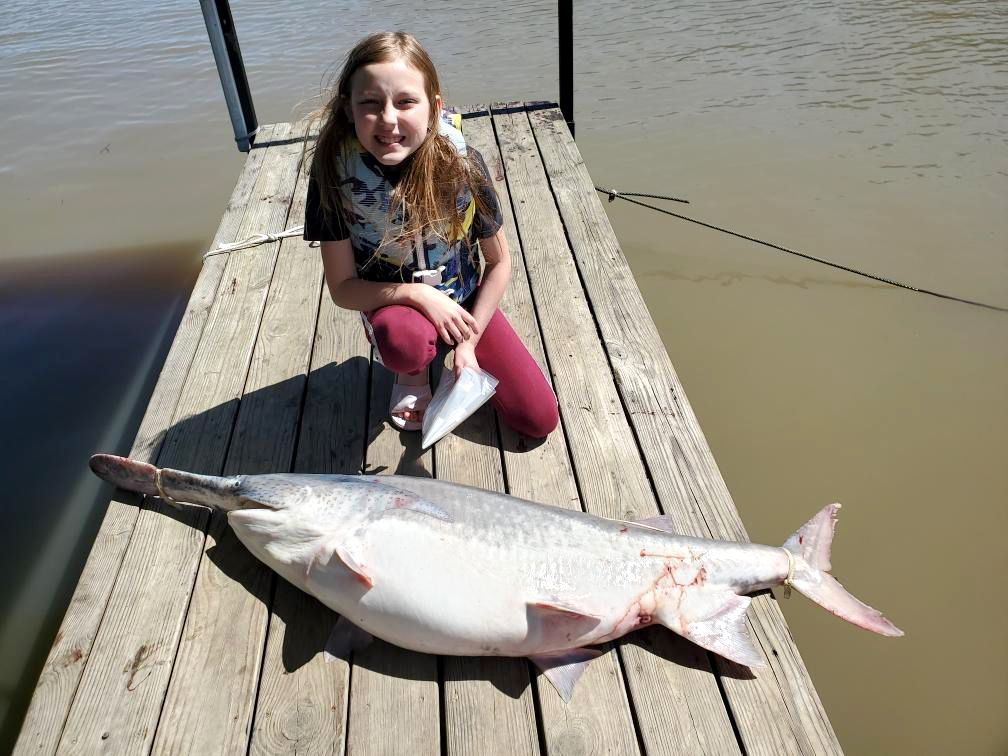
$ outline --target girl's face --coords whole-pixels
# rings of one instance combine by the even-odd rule
[[[351,94],[346,111],[349,118],[353,121],[357,137],[365,149],[384,165],[398,165],[416,150],[423,142],[431,122],[432,104],[426,95],[424,75],[401,59],[393,61],[369,64],[359,68],[350,78]],[[437,95],[433,105],[440,113],[441,99]]]

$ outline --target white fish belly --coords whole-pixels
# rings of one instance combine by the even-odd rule
[[[381,519],[368,525],[352,545],[355,559],[373,581],[373,586],[354,595],[322,585],[309,586],[314,594],[362,628],[396,645],[429,653],[464,655],[523,655],[555,649],[530,645],[529,603],[543,602],[578,608],[599,617],[599,634],[624,616],[634,594],[633,584],[608,585],[602,569],[614,562],[582,549],[576,552],[529,550],[518,544],[492,543],[453,523],[443,523],[422,515],[407,514]],[[558,647],[573,647],[592,638],[574,638]]]

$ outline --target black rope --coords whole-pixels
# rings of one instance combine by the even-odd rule
[[[689,201],[685,199],[655,194],[627,192],[622,192],[612,189],[607,189],[595,187],[597,190],[608,194],[609,203],[613,201],[617,198],[636,197],[641,197],[673,201],[682,203],[689,204]]]
[[[634,196],[641,196],[687,203],[687,200],[656,195],[623,192],[596,186],[596,190],[608,196],[610,203],[618,198],[665,214],[752,242],[831,267],[896,287],[949,300],[1002,312],[1008,312],[1008,307],[993,305],[917,287],[909,284],[870,273],[794,250],[750,236],[692,218],[630,198]]]

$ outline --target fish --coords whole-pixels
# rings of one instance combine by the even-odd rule
[[[527,657],[537,665],[566,701],[587,665],[603,653],[596,647],[644,627],[659,624],[707,650],[747,667],[766,664],[748,634],[744,618],[753,593],[782,584],[794,589],[842,619],[886,637],[904,634],[880,613],[851,595],[831,574],[831,547],[839,504],[825,506],[779,547],[677,535],[668,516],[634,521],[614,520],[439,480],[396,475],[280,474],[214,476],[175,470],[107,454],[95,454],[89,465],[98,476],[126,490],[163,498],[167,503],[200,505],[225,512],[230,526],[250,552],[282,577],[340,615],[325,648],[326,658],[347,657],[376,637],[414,651],[441,655]]]

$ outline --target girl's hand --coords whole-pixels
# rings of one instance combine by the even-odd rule
[[[441,291],[426,284],[413,284],[419,288],[415,292],[417,306],[432,323],[441,339],[448,344],[462,344],[479,333],[478,323],[470,313]]]
[[[464,341],[457,345],[454,352],[454,360],[453,367],[456,379],[460,377],[461,370],[466,367],[479,370],[480,368],[474,352],[475,347],[472,341]]]

